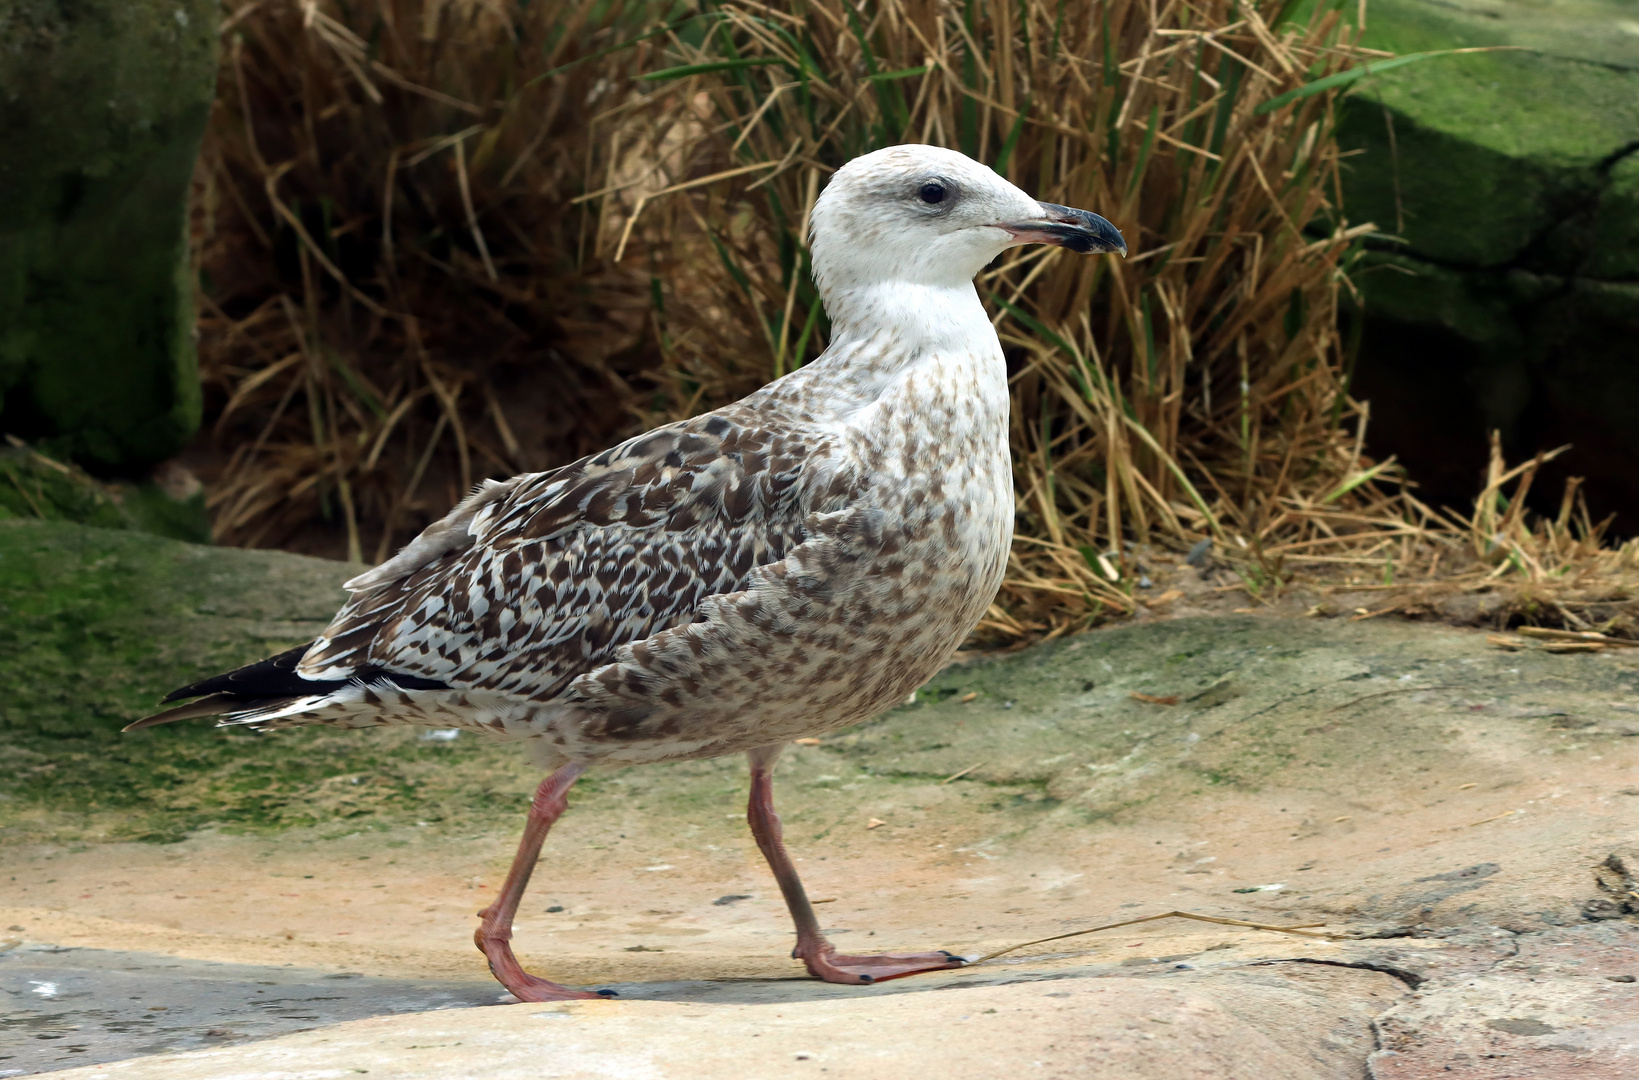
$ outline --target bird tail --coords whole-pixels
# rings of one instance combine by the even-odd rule
[[[122,730],[127,732],[172,722],[214,716],[229,716],[248,711],[260,712],[265,709],[281,708],[297,699],[291,697],[254,699],[227,693],[216,693],[142,718],[125,726]]]
[[[218,716],[223,724],[257,726],[325,723],[362,727],[386,721],[394,706],[411,706],[408,691],[449,690],[450,686],[438,680],[389,672],[374,666],[361,667],[342,679],[318,680],[304,678],[295,670],[312,643],[175,690],[162,700],[167,703],[188,698],[197,699],[134,721],[123,730],[132,731],[180,720]]]
[[[131,731],[177,721],[223,715],[231,724],[247,713],[260,713],[285,706],[299,698],[317,694],[322,696],[342,684],[301,679],[295,668],[310,647],[310,643],[175,690],[162,699],[165,704],[193,697],[197,699],[141,718],[122,729]]]

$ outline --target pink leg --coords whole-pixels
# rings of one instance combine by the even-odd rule
[[[907,954],[839,955],[823,936],[817,919],[793,863],[783,843],[781,822],[772,802],[772,768],[782,748],[776,747],[750,751],[751,783],[748,813],[749,826],[777,881],[796,925],[797,943],[792,956],[803,960],[810,974],[828,982],[848,984],[868,984],[928,971],[961,967],[966,961],[946,951]]]
[[[478,913],[483,922],[473,936],[478,949],[486,955],[491,972],[503,986],[521,1001],[535,1002],[577,999],[592,999],[613,995],[574,990],[529,974],[519,964],[511,950],[512,923],[549,830],[566,808],[568,791],[584,770],[584,766],[573,762],[560,768],[541,783],[531,804],[525,829],[507,878],[496,901]]]

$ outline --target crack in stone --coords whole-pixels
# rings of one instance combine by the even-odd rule
[[[1260,962],[1252,966],[1273,966],[1282,964],[1297,963],[1374,971],[1391,976],[1404,984],[1411,990],[1416,990],[1429,981],[1427,977],[1394,965],[1373,961],[1342,961],[1303,957],[1295,957]]]

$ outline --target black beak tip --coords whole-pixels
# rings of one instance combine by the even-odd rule
[[[1106,219],[1087,211],[1055,204],[1041,203],[1042,208],[1056,225],[1054,243],[1079,254],[1102,253],[1118,253],[1125,258],[1128,250],[1121,232]]]
[[[1128,250],[1123,237],[1119,230],[1110,222],[1097,215],[1088,213],[1084,225],[1087,231],[1086,246],[1077,250],[1084,252],[1096,251],[1110,253],[1119,253],[1122,257],[1126,257]]]

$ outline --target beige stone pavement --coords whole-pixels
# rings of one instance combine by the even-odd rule
[[[666,1002],[577,1002],[375,1018],[235,1048],[142,1059],[54,1074],[61,1077],[115,1076],[124,1080],[313,1080],[361,1074],[402,1078],[558,1078],[572,1080],[787,1077],[868,1078],[915,1075],[925,1070],[951,1078],[995,1077],[1005,1069],[1030,1077],[1067,1078],[1167,1076],[1182,1080],[1252,1077],[1281,1080],[1358,1076],[1358,1062],[1370,1046],[1369,1018],[1398,997],[1403,987],[1390,975],[1331,968],[1303,968],[1222,985],[1177,985],[1141,978],[1073,978],[935,992],[797,1003],[714,1005]],[[1320,1039],[1295,1037],[1294,1013],[1314,1024]]]
[[[618,988],[619,1001],[456,1009],[349,1020],[257,1041],[222,1021],[221,1034],[178,1032],[167,1050],[53,1074],[66,1078],[575,1077],[888,1077],[935,1069],[940,1077],[1283,1078],[1639,1078],[1639,903],[1633,855],[1639,839],[1639,656],[1500,655],[1474,632],[1390,624],[1212,618],[1110,631],[946,672],[930,689],[930,705],[898,711],[860,732],[790,754],[779,779],[794,849],[837,945],[855,951],[942,946],[970,955],[1069,930],[1176,908],[1285,925],[1321,923],[1349,938],[1332,942],[1171,919],[1029,948],[998,962],[866,988],[831,987],[797,978],[784,911],[739,819],[744,779],[737,761],[622,774],[571,813],[551,839],[517,929],[524,961],[565,982]],[[179,844],[9,850],[0,880],[0,926],[24,942],[402,979],[484,980],[471,918],[505,870],[514,822],[469,836],[412,827],[234,837],[207,831]],[[102,1003],[93,990],[62,1029],[91,1032]],[[1175,707],[1135,701],[1130,692],[1179,696]]]

